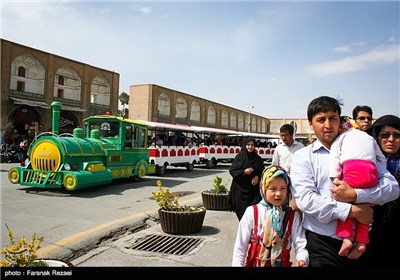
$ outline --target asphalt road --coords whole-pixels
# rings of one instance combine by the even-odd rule
[[[39,253],[43,256],[53,256],[62,259],[73,260],[98,247],[101,242],[109,242],[150,227],[148,223],[158,208],[150,193],[157,190],[156,181],[161,179],[164,187],[170,187],[172,192],[181,195],[180,204],[195,205],[201,203],[201,192],[212,187],[213,178],[217,175],[223,177],[223,182],[230,186],[231,180],[228,170],[229,165],[219,165],[211,169],[197,167],[190,173],[184,168],[169,167],[166,174],[161,177],[153,176],[146,177],[138,182],[132,182],[128,180],[118,180],[109,185],[69,192],[62,190],[39,190],[27,188],[12,184],[8,181],[7,173],[12,164],[0,164],[1,192],[1,248],[8,244],[6,224],[14,232],[16,237],[23,236],[30,238],[33,232],[45,238]],[[59,250],[66,246],[67,250]]]

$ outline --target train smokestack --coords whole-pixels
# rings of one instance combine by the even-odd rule
[[[59,135],[59,126],[60,116],[61,104],[59,101],[55,101],[51,103],[52,111],[52,133]]]

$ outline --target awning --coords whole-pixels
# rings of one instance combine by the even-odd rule
[[[61,110],[70,111],[82,112],[87,111],[78,107],[70,106],[62,105]]]
[[[50,106],[46,103],[44,102],[31,100],[27,99],[22,99],[13,97],[9,97],[14,101],[14,104],[22,105],[26,105],[34,107],[39,107],[47,109],[50,109]],[[63,105],[62,104],[61,110],[69,111],[82,112],[87,111],[78,107]]]
[[[14,104],[25,105],[27,105],[35,107],[39,107],[47,109],[51,108],[50,107],[47,103],[39,101],[37,101],[26,99],[22,99],[18,98],[10,97],[14,102]]]

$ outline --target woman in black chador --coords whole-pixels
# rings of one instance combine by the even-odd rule
[[[240,151],[235,157],[229,170],[230,173],[233,178],[229,195],[229,202],[230,210],[235,212],[239,220],[241,219],[247,207],[251,205],[256,204],[261,200],[261,196],[259,186],[259,181],[264,167],[263,160],[257,153],[255,149],[255,140],[249,137],[245,142]]]

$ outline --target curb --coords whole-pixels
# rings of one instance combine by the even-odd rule
[[[54,259],[68,261],[75,259],[88,252],[97,248],[104,241],[111,239],[118,239],[127,232],[133,233],[142,230],[147,226],[149,226],[145,221],[152,218],[154,219],[158,219],[158,207],[156,210],[148,211],[136,214],[110,222],[99,225],[91,229],[74,234],[56,242],[56,243],[40,248],[37,252],[37,258]],[[202,198],[197,198],[180,203],[181,205],[202,206]]]

